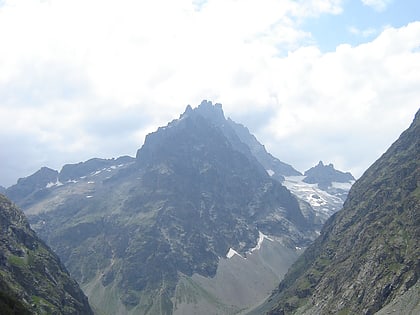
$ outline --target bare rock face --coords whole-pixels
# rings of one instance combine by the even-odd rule
[[[419,314],[418,283],[420,268],[420,250],[419,246],[420,224],[420,110],[410,126],[399,138],[364,174],[353,186],[342,209],[328,220],[315,242],[301,256],[291,268],[277,290],[267,302],[256,314],[373,314],[384,308],[400,314]],[[417,297],[414,302],[405,303],[400,301],[409,301],[411,297]]]
[[[14,206],[5,196],[0,194],[0,310],[5,313],[13,311],[21,314],[93,314],[86,297],[77,284],[70,276],[55,254],[37,237],[34,231],[30,229],[29,225],[23,213]]]

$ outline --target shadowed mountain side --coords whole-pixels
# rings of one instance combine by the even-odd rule
[[[2,314],[25,314],[94,314],[89,306],[87,299],[75,281],[71,279],[66,270],[61,264],[58,258],[35,234],[30,228],[23,213],[14,206],[5,196],[0,194],[0,310]]]
[[[396,311],[401,314],[417,314],[419,300],[409,307],[400,303],[410,297],[418,297],[418,283],[420,267],[420,251],[419,247],[420,231],[420,110],[410,126],[399,138],[363,175],[353,186],[342,210],[331,217],[327,222],[315,242],[304,252],[290,269],[278,289],[255,314],[372,314],[389,305],[404,306]]]

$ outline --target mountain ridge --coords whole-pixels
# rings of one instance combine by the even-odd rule
[[[372,314],[397,301],[412,289],[417,291],[420,268],[420,251],[418,242],[420,234],[419,202],[420,196],[419,186],[420,176],[420,109],[410,126],[372,166],[368,168],[352,187],[342,210],[330,217],[324,226],[319,237],[305,251],[291,267],[279,287],[259,310],[254,314],[312,314],[316,313],[329,314]],[[416,314],[420,309],[419,301],[413,304],[400,305],[402,314]]]

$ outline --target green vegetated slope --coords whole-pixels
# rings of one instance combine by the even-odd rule
[[[327,221],[319,237],[300,257],[290,269],[278,289],[255,314],[373,314],[385,307],[390,311],[400,314],[418,314],[420,309],[418,280],[420,268],[420,185],[420,111],[411,125],[400,137],[363,175],[353,186],[342,210],[337,213]]]
[[[5,196],[0,194],[0,314],[93,314],[86,297],[77,284],[70,276],[55,254],[37,237],[34,231],[30,229],[29,225],[23,213],[14,206]]]

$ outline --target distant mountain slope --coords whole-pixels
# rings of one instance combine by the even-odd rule
[[[85,162],[80,162],[76,164],[68,164],[64,165],[59,174],[58,179],[62,183],[80,178],[88,175],[95,172],[100,172],[101,170],[105,170],[113,166],[123,165],[135,161],[132,157],[127,156],[123,156],[116,159],[107,159],[93,158]]]
[[[296,197],[278,181],[273,179],[226,120],[221,105],[204,102],[194,109],[189,106],[181,116],[147,136],[143,146],[138,150],[135,161],[107,167],[94,171],[90,168],[82,173],[69,172],[69,180],[47,187],[39,199],[25,199],[25,210],[34,228],[58,254],[88,295],[91,303],[104,314],[171,314],[176,311],[196,309],[202,305],[204,314],[208,306],[214,307],[213,314],[226,314],[225,309],[236,310],[257,303],[263,294],[269,293],[299,252],[299,247],[307,246],[315,237],[317,227],[308,213],[304,214]],[[220,279],[217,272],[226,274],[243,286],[250,286],[258,277],[271,280],[260,284],[261,291],[243,290],[240,301],[248,300],[248,305],[232,305],[235,297],[219,296],[217,287],[226,284],[225,279]],[[259,253],[259,248],[249,254],[259,243],[261,233],[270,238],[261,248],[275,248],[276,254]],[[249,263],[235,269],[236,258],[227,258],[233,250],[243,257],[249,256]],[[190,300],[191,288],[199,288],[202,294]]]
[[[269,174],[271,176],[281,182],[284,180],[284,176],[297,176],[302,175],[299,171],[295,170],[292,166],[283,162],[276,158],[266,151],[265,147],[252,135],[246,127],[242,125],[237,123],[230,119],[228,119],[228,123],[235,131],[241,141],[247,145],[250,149],[252,153],[263,166]]]
[[[94,314],[89,306],[87,299],[75,281],[71,279],[55,254],[39,240],[35,234],[30,228],[23,213],[14,206],[5,196],[0,194],[0,314]]]
[[[68,183],[95,173],[99,173],[105,170],[109,170],[114,169],[123,165],[134,161],[134,158],[127,156],[123,156],[116,159],[107,159],[93,158],[85,162],[81,162],[76,164],[67,164],[63,166],[60,172],[47,167],[43,167],[33,174],[27,177],[18,179],[17,183],[4,190],[4,194],[12,200],[19,206],[24,208],[28,205],[32,204],[38,200],[45,198],[50,193],[50,189]]]
[[[285,186],[300,199],[309,203],[315,212],[317,217],[323,223],[334,213],[341,209],[351,187],[355,180],[351,173],[347,172],[345,173],[335,169],[332,164],[324,165],[321,160],[317,165],[311,168],[304,173],[304,176],[287,176],[284,178],[283,185]]]
[[[19,179],[16,184],[6,189],[5,194],[12,200],[20,205],[19,201],[23,201],[25,198],[29,198],[38,192],[44,189],[50,183],[56,183],[58,176],[58,171],[51,169],[47,167],[43,167],[33,174],[27,177]],[[35,198],[39,198],[39,196],[34,196]]]
[[[266,312],[270,314],[373,314],[385,307],[399,314],[418,314],[420,310],[419,299],[420,241],[420,110],[410,126],[399,138],[363,175],[353,186],[342,210],[331,217],[325,225],[320,235],[292,266],[277,290],[270,298],[265,305],[257,310],[254,314],[262,314]]]

